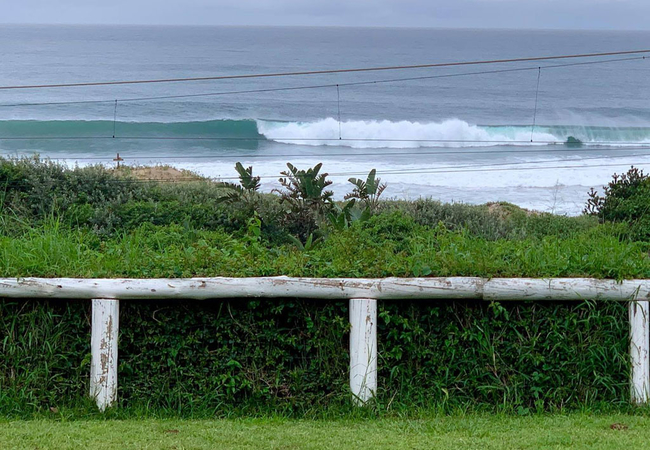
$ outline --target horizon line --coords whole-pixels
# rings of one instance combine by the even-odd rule
[[[337,29],[383,29],[406,30],[437,30],[482,31],[565,31],[574,32],[578,31],[611,32],[650,32],[650,28],[638,28],[632,29],[601,27],[590,28],[578,27],[573,28],[557,27],[548,27],[544,28],[532,27],[528,28],[522,27],[498,27],[483,26],[479,27],[467,26],[454,27],[438,26],[416,26],[394,25],[294,25],[284,24],[280,25],[270,24],[198,24],[184,23],[180,24],[166,23],[134,23],[68,22],[0,22],[0,26],[77,26],[81,27],[88,26],[111,27],[143,27],[156,28],[160,27],[179,28],[286,28],[307,29],[311,28],[322,29],[332,28]]]

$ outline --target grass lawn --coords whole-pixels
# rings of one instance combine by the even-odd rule
[[[200,420],[119,420],[63,421],[43,420],[0,422],[0,448],[12,449],[117,448],[179,449],[258,448],[298,449],[309,448],[421,449],[438,448],[514,448],[518,449],[559,448],[647,448],[650,444],[650,417],[626,415],[599,415],[572,414],[520,417],[493,415],[442,416],[428,419],[391,419],[340,421],[311,421],[276,419]]]

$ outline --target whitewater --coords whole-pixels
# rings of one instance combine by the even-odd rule
[[[278,174],[290,162],[301,168],[321,162],[333,181],[333,190],[339,199],[350,189],[348,178],[362,176],[374,168],[388,185],[386,197],[401,198],[429,197],[445,201],[476,203],[508,201],[526,208],[563,214],[580,214],[590,187],[601,188],[615,174],[634,166],[650,170],[650,111],[648,107],[650,64],[648,60],[541,71],[539,89],[535,89],[538,71],[350,86],[344,84],[396,75],[320,75],[306,79],[242,80],[213,83],[144,85],[0,92],[0,156],[40,155],[74,165],[111,164],[117,152],[129,164],[168,164],[219,179],[232,180],[235,161],[254,168],[267,192],[278,187]],[[641,47],[650,33],[529,31],[253,28],[0,26],[0,41],[4,54],[0,85],[240,74],[323,69],[619,50]],[[313,85],[330,87],[263,92],[259,90]],[[111,100],[161,96],[182,96],[174,99],[118,101]],[[459,69],[440,69],[434,74],[455,74]],[[432,75],[431,71],[418,70],[412,75]]]

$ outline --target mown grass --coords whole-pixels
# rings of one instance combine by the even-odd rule
[[[143,449],[221,448],[236,449],[260,448],[295,449],[332,449],[355,448],[392,449],[428,449],[432,448],[499,449],[587,448],[594,449],[646,448],[650,438],[650,417],[634,415],[609,415],[572,414],[523,417],[492,415],[431,416],[418,419],[399,419],[312,421],[277,419],[213,420],[133,420],[79,421],[65,422],[40,420],[0,423],[0,447],[18,449],[134,448]]]

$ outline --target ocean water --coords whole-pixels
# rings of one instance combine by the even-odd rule
[[[288,161],[301,168],[321,162],[334,181],[333,188],[339,198],[350,188],[347,179],[375,168],[388,186],[386,197],[403,198],[431,197],[445,201],[476,203],[506,200],[528,208],[565,214],[580,214],[590,187],[600,187],[632,164],[650,170],[650,63],[650,59],[551,67],[596,59],[534,62],[461,67],[176,83],[37,89],[0,90],[0,156],[38,154],[72,164],[111,163],[118,151],[128,164],[163,163],[194,170],[208,176],[229,179],[235,176],[234,165],[239,160],[263,177],[263,190],[277,187],[277,176]],[[650,32],[312,28],[57,26],[0,26],[0,86],[232,75],[434,63],[641,49],[650,47]],[[580,140],[583,145],[565,145],[569,135]]]

